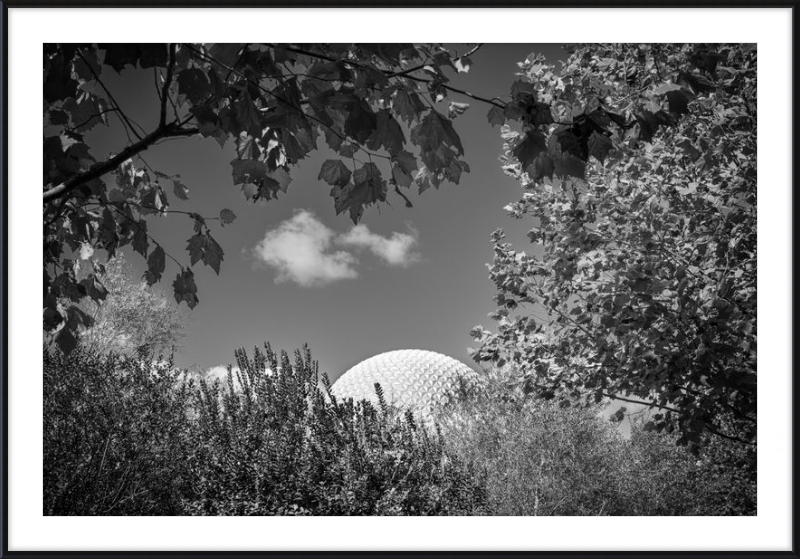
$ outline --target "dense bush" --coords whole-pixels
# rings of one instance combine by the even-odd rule
[[[459,402],[443,411],[439,418],[447,449],[465,461],[480,465],[487,473],[487,499],[492,515],[743,515],[756,513],[755,453],[748,446],[715,437],[704,445],[702,454],[695,455],[676,443],[677,436],[645,429],[646,420],[634,420],[630,439],[625,439],[609,420],[601,416],[599,407],[572,407],[563,402],[526,398],[518,388],[512,388],[514,373],[488,371],[485,391],[481,397]]]
[[[185,503],[189,514],[393,515],[474,514],[483,512],[484,495],[480,477],[458,459],[445,453],[441,436],[417,422],[411,414],[398,414],[382,400],[378,409],[366,402],[338,401],[318,386],[317,364],[311,360],[308,349],[296,352],[293,364],[285,352],[279,356],[266,344],[264,353],[257,349],[251,361],[241,349],[237,354],[238,372],[229,371],[228,387],[202,385],[197,397],[200,414],[189,460],[197,494]]]
[[[328,397],[326,389],[318,386],[317,366],[307,349],[291,363],[285,352],[278,356],[267,346],[250,360],[243,351],[236,352],[239,371],[229,373],[227,386],[202,382],[199,388],[185,382],[169,363],[153,365],[146,361],[92,353],[80,347],[68,355],[45,347],[44,418],[44,513],[55,515],[195,515],[199,514],[232,515],[383,515],[479,514],[485,512],[484,480],[469,467],[445,452],[441,436],[434,429],[418,424],[411,414],[399,414],[383,402],[377,409],[365,402],[339,402]]]
[[[225,383],[194,385],[167,363],[156,365],[144,360],[94,354],[81,347],[69,355],[44,348],[44,513],[51,515],[434,515],[739,515],[756,513],[756,455],[749,447],[715,437],[698,456],[675,444],[676,436],[645,429],[646,420],[634,422],[629,440],[593,407],[581,408],[527,398],[497,375],[489,375],[481,393],[449,406],[432,423],[392,409],[381,396],[378,405],[330,398],[325,377],[318,384],[317,367],[306,348],[291,361],[286,353],[278,355],[267,345],[250,359],[241,349]]]
[[[750,446],[710,436],[703,443],[703,451],[696,455],[682,448],[675,448],[676,435],[661,434],[645,428],[646,422],[642,420],[633,422],[630,443],[633,464],[631,477],[637,481],[629,488],[639,497],[631,502],[631,514],[666,515],[755,515],[757,511],[756,453]]]
[[[187,449],[187,414],[191,387],[179,380],[170,363],[142,366],[142,362],[113,355],[97,355],[79,347],[67,356],[58,350],[44,349],[43,445],[44,467],[44,513],[56,515],[131,515],[180,514],[178,497],[185,491],[180,474]]]

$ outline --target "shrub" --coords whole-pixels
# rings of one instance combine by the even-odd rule
[[[491,515],[740,515],[756,513],[755,454],[744,445],[715,437],[704,445],[702,454],[696,455],[676,444],[677,436],[644,429],[645,421],[634,421],[630,439],[625,439],[609,421],[599,415],[600,407],[570,407],[569,403],[525,397],[512,371],[489,370],[484,391],[479,397],[462,401],[444,410],[438,417],[446,443],[446,450],[487,473],[487,505]]]
[[[756,454],[747,447],[717,438],[709,441],[697,457],[676,444],[676,436],[647,430],[645,421],[633,422],[630,440],[624,439],[610,422],[598,416],[598,409],[565,407],[563,403],[526,398],[519,387],[509,389],[502,375],[489,375],[482,392],[456,402],[430,422],[390,407],[377,384],[378,405],[331,398],[326,377],[318,384],[318,368],[306,348],[293,359],[266,346],[249,358],[242,349],[236,352],[238,371],[230,367],[226,385],[186,382],[170,363],[154,364],[147,360],[97,354],[80,347],[68,355],[44,348],[44,513],[50,515],[449,515],[472,514],[523,515],[709,515],[756,514]]]
[[[173,371],[171,362],[144,366],[142,361],[111,355],[100,355],[79,347],[66,357],[60,350],[44,349],[44,513],[50,515],[128,515],[179,514],[178,495],[186,489],[181,486],[183,456],[186,451],[188,402],[191,386],[178,381],[178,373]]]
[[[695,455],[683,447],[676,447],[677,436],[673,434],[662,434],[646,429],[644,420],[633,422],[630,443],[636,486],[632,488],[639,496],[632,504],[632,514],[651,515],[661,514],[706,516],[719,515],[756,515],[757,509],[756,452],[752,447],[710,435],[702,443],[702,452]]]
[[[307,348],[296,352],[293,364],[286,353],[276,354],[267,343],[264,352],[257,349],[251,361],[242,349],[236,354],[239,371],[229,370],[227,386],[202,382],[196,401],[200,411],[189,460],[196,494],[183,503],[188,514],[237,515],[285,515],[474,514],[483,512],[484,494],[480,477],[458,458],[446,454],[441,436],[427,426],[419,425],[411,413],[397,414],[381,396],[378,408],[366,402],[338,401],[329,395],[326,378],[324,389],[318,385],[318,367]]]

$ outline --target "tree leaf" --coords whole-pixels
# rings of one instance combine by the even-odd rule
[[[190,309],[193,309],[199,301],[197,294],[197,289],[194,278],[193,272],[189,269],[183,269],[176,277],[173,283],[174,295],[177,303],[186,302]]]
[[[51,331],[58,327],[64,320],[62,315],[57,310],[49,308],[43,308],[43,326],[46,331]]]
[[[390,111],[384,109],[377,112],[376,129],[367,141],[367,147],[374,150],[378,149],[382,146],[392,155],[399,153],[402,149],[405,143],[405,137],[401,127],[397,120],[392,116]]]
[[[519,141],[513,149],[512,153],[520,162],[525,170],[542,152],[547,151],[547,146],[543,135],[537,130],[529,130],[521,141]]]
[[[608,154],[613,148],[613,143],[610,138],[597,132],[593,132],[589,138],[588,143],[589,155],[593,156],[603,163]]]
[[[392,106],[395,112],[404,120],[409,124],[415,120],[419,120],[419,116],[425,107],[417,94],[400,88],[396,93],[392,101]]]
[[[66,326],[59,330],[55,337],[55,342],[64,354],[70,354],[77,346],[77,340],[73,333]]]
[[[685,89],[679,89],[681,90],[670,91],[666,93],[669,105],[669,112],[681,115],[689,113],[688,104],[695,96],[689,91]]]
[[[189,252],[192,266],[201,259],[205,265],[212,267],[217,274],[219,274],[222,260],[224,255],[222,248],[210,234],[207,232],[204,234],[197,233],[188,240],[187,251]]]
[[[468,73],[472,63],[471,59],[465,56],[456,59],[454,62],[455,67],[459,73]]]
[[[44,98],[47,103],[52,103],[66,99],[73,98],[77,90],[78,82],[72,79],[70,66],[69,62],[62,53],[60,53],[46,61],[45,67],[44,86]]]
[[[100,48],[105,50],[104,64],[111,66],[119,74],[127,64],[135,67],[138,59],[139,53],[138,45],[130,43],[110,43],[108,44],[99,44]]]
[[[259,183],[267,176],[268,168],[266,164],[260,161],[250,159],[244,160],[235,159],[230,162],[232,168],[232,173],[234,184],[244,184],[248,183],[255,184]]]
[[[108,295],[108,291],[104,285],[98,280],[96,274],[92,274],[84,279],[79,283],[84,287],[88,296],[95,302],[105,300]]]
[[[160,280],[165,268],[165,253],[162,247],[159,244],[151,253],[147,260],[148,268],[145,274],[145,277],[148,285],[152,285]]]
[[[572,177],[580,179],[585,178],[585,162],[571,154],[565,153],[558,157],[553,157],[554,169],[554,174],[563,178]]]
[[[332,186],[344,186],[349,182],[352,174],[348,167],[340,160],[326,160],[322,165],[318,178],[319,180],[323,180],[328,184]]]
[[[210,46],[209,51],[210,56],[226,66],[231,67],[235,66],[240,57],[240,53],[242,50],[242,45],[233,43],[217,43]]]
[[[448,109],[448,118],[453,119],[462,114],[469,108],[469,103],[450,102]]]
[[[271,179],[276,182],[280,190],[284,192],[287,192],[289,184],[291,183],[292,179],[289,173],[283,168],[279,168],[274,171],[267,173],[267,177]]]
[[[504,110],[496,106],[492,106],[488,113],[488,121],[493,127],[498,125],[502,126],[505,122],[506,118],[505,117]]]
[[[392,161],[396,163],[404,173],[410,174],[418,168],[417,161],[415,157],[410,153],[406,151],[402,151],[392,157]]]
[[[671,91],[680,90],[682,87],[679,85],[671,83],[665,83],[658,86],[653,90],[656,95],[663,95]]]
[[[197,68],[188,68],[180,71],[177,76],[178,90],[180,94],[185,95],[188,100],[194,105],[201,104],[210,93],[210,84],[205,72]]]
[[[237,216],[229,209],[224,209],[220,211],[220,220],[223,225],[227,225],[233,223]]]
[[[253,137],[258,136],[262,130],[259,119],[259,112],[248,92],[244,91],[240,96],[235,103],[236,114],[241,128]]]
[[[90,327],[94,324],[94,319],[79,307],[75,305],[70,305],[67,309],[67,323],[65,328],[68,328],[74,332],[78,332]]]
[[[188,200],[189,196],[188,195],[189,190],[187,186],[182,183],[178,180],[173,179],[173,189],[175,194],[179,199],[184,200]]]
[[[367,163],[353,173],[353,182],[343,186],[334,186],[330,193],[334,198],[337,215],[348,209],[352,220],[356,225],[364,213],[364,207],[386,199],[387,189],[386,183],[382,178],[379,168],[373,163]]]
[[[519,98],[527,99],[532,97],[536,98],[536,89],[534,84],[527,81],[517,80],[512,84],[511,91],[511,97],[514,99],[521,99]]]
[[[76,132],[84,132],[90,130],[95,126],[104,122],[104,117],[101,113],[107,106],[105,100],[94,96],[90,94],[86,93],[77,98],[71,97],[65,100],[62,107],[69,115],[71,125]]]
[[[413,181],[413,179],[411,175],[405,172],[398,166],[392,166],[392,176],[396,184],[403,187],[410,187]]]
[[[190,256],[190,261],[192,265],[204,258],[204,254],[206,243],[206,236],[201,233],[197,233],[188,240],[188,243],[186,249]]]
[[[463,155],[463,148],[459,137],[453,128],[452,123],[446,118],[435,110],[431,109],[426,115],[418,126],[411,130],[411,140],[420,147],[423,152],[430,150],[435,152],[443,145],[447,145],[453,147],[459,155]]]

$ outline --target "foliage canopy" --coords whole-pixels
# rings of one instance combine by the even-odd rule
[[[249,201],[273,200],[290,187],[291,169],[317,148],[320,139],[338,156],[323,163],[318,178],[328,184],[337,213],[346,212],[357,223],[368,206],[386,202],[390,187],[410,205],[402,190],[415,185],[420,192],[448,181],[456,183],[469,168],[461,158],[464,148],[451,122],[469,106],[464,103],[450,103],[446,114],[435,106],[453,92],[471,95],[449,86],[447,72],[467,72],[471,63],[467,55],[459,56],[437,45],[384,44],[300,45],[248,44],[47,44],[44,49],[44,261],[45,331],[58,331],[57,339],[64,350],[74,346],[74,335],[92,321],[74,305],[58,306],[59,298],[76,302],[85,294],[99,301],[105,297],[95,272],[80,276],[72,270],[74,254],[85,246],[104,250],[110,257],[128,244],[146,260],[148,284],[161,280],[168,256],[177,262],[180,271],[172,284],[176,300],[192,308],[199,302],[192,266],[201,261],[219,274],[225,253],[212,234],[209,222],[228,225],[237,217],[227,208],[208,218],[186,211],[194,231],[187,243],[188,265],[166,251],[147,231],[147,217],[168,214],[170,195],[186,201],[190,191],[178,175],[171,176],[149,168],[141,158],[142,152],[170,138],[197,136],[215,139],[221,145],[235,143],[236,157],[230,162],[232,179]],[[152,70],[161,107],[156,126],[150,132],[138,127],[122,111],[103,81],[103,72],[132,69]],[[119,153],[100,160],[85,141],[85,133],[108,120],[110,115],[120,120],[131,142]]]
[[[679,443],[700,443],[703,431],[755,445],[756,405],[756,101],[757,56],[754,45],[584,45],[575,47],[560,72],[535,55],[524,63],[518,89],[531,109],[504,116],[523,123],[520,131],[504,127],[506,172],[520,181],[525,190],[521,200],[506,207],[511,217],[531,219],[532,254],[513,249],[500,229],[493,234],[495,257],[489,273],[497,289],[496,334],[477,326],[472,333],[482,344],[473,356],[478,360],[520,366],[526,391],[552,400],[597,402],[608,397],[642,403],[659,409],[644,428],[680,432]]]
[[[390,188],[409,203],[402,190],[414,186],[421,192],[447,181],[457,183],[467,168],[462,142],[452,123],[468,106],[448,99],[453,92],[489,104],[488,122],[501,127],[505,144],[504,169],[524,185],[523,199],[507,208],[512,216],[531,218],[532,255],[512,249],[499,230],[494,236],[495,258],[489,274],[497,288],[497,334],[476,327],[476,360],[519,365],[525,391],[564,403],[620,398],[660,408],[646,428],[680,432],[680,443],[699,443],[704,431],[754,444],[756,415],[756,197],[757,59],[755,45],[643,44],[574,46],[558,72],[541,57],[530,55],[506,99],[479,97],[450,86],[448,74],[467,71],[472,61],[436,45],[378,44],[151,44],[44,45],[44,327],[66,351],[75,346],[76,334],[94,322],[77,304],[84,296],[100,302],[107,297],[99,261],[87,273],[74,265],[83,252],[101,251],[110,257],[127,245],[146,259],[148,285],[161,281],[169,257],[180,267],[172,285],[176,301],[193,308],[199,300],[192,266],[200,262],[220,273],[225,256],[210,225],[228,226],[237,218],[228,208],[211,217],[169,209],[169,197],[187,199],[191,190],[179,178],[148,168],[141,153],[169,138],[200,136],[235,146],[236,157],[230,162],[232,179],[249,201],[271,201],[290,188],[291,170],[323,143],[337,155],[321,164],[318,179],[328,184],[336,211],[358,222],[365,208],[386,202]],[[104,71],[152,70],[160,107],[153,130],[141,129],[124,114],[103,81]],[[147,218],[181,212],[189,218],[188,263],[170,254],[148,233]],[[131,141],[121,152],[99,160],[85,141],[85,134],[111,116],[120,120]]]

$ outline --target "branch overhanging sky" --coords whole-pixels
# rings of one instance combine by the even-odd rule
[[[475,345],[468,332],[473,325],[493,326],[487,316],[494,308],[492,287],[486,266],[492,259],[490,233],[500,227],[520,249],[531,250],[525,235],[531,224],[508,217],[502,207],[520,198],[520,184],[503,173],[498,158],[503,151],[499,128],[491,128],[486,117],[490,105],[454,94],[436,109],[445,112],[448,101],[469,102],[470,108],[455,120],[471,172],[463,175],[459,186],[448,183],[419,195],[414,189],[403,190],[414,206],[408,209],[400,197],[389,193],[390,206],[370,207],[357,227],[345,213],[337,217],[328,186],[316,178],[323,161],[336,156],[320,141],[319,149],[291,170],[292,181],[286,194],[265,204],[249,204],[232,182],[229,163],[236,155],[231,141],[222,150],[213,138],[183,138],[163,142],[142,154],[148,165],[164,173],[181,175],[181,182],[189,186],[189,201],[170,196],[171,208],[212,216],[229,207],[238,217],[232,225],[211,230],[226,253],[220,276],[201,264],[194,266],[201,303],[189,314],[187,334],[176,354],[176,366],[205,369],[234,362],[234,349],[244,346],[248,351],[268,340],[275,348],[290,351],[308,342],[314,357],[333,380],[356,363],[378,353],[403,348],[427,349],[447,354],[474,367],[466,348]],[[554,61],[566,58],[558,44],[487,44],[471,57],[473,64],[468,74],[449,74],[453,86],[486,98],[507,96],[520,62],[535,51]],[[103,79],[129,117],[147,130],[157,125],[159,110],[151,71],[126,70],[120,75],[104,67]],[[191,220],[180,215],[149,219],[149,230],[168,252],[189,262],[184,249],[193,229]],[[129,141],[113,118],[110,127],[97,127],[86,138],[98,159],[121,150]],[[159,287],[171,297],[171,283],[178,267],[169,264]],[[126,258],[140,274],[146,269],[143,258],[126,248]]]

